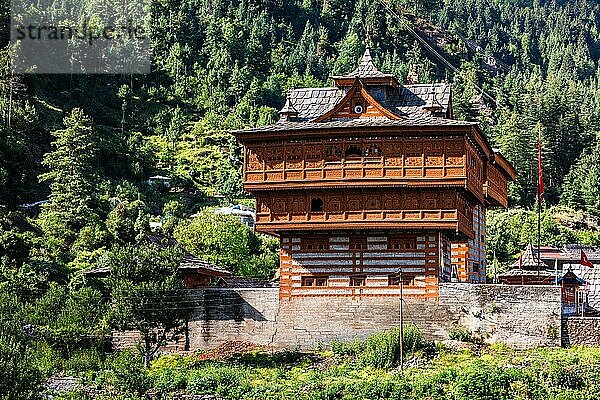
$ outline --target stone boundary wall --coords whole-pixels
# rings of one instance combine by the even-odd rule
[[[600,346],[600,317],[567,317],[563,319],[562,328],[562,339],[563,345],[568,346],[584,345],[589,346]]]
[[[400,302],[398,297],[365,297],[361,299],[349,297],[301,297],[279,300],[277,287],[260,289],[210,289],[202,291],[204,304],[194,316],[189,325],[189,341],[191,349],[212,347],[229,340],[245,340],[263,344],[292,348],[313,348],[321,344],[327,345],[331,340],[349,341],[364,338],[379,331],[398,326],[400,318]],[[503,342],[516,348],[544,346],[559,346],[561,334],[561,305],[560,288],[551,286],[474,285],[473,284],[440,284],[438,301],[405,300],[403,309],[405,322],[413,322],[421,328],[428,339],[446,339],[450,330],[457,327],[467,328],[475,335],[489,342]]]
[[[308,349],[327,344],[332,340],[349,341],[364,338],[379,331],[398,326],[400,319],[400,302],[398,297],[365,297],[361,299],[349,297],[296,297],[279,301],[279,288],[226,289],[213,288],[197,291],[201,304],[188,325],[188,341],[190,350],[211,348],[229,340],[240,340],[278,347]],[[541,286],[475,285],[462,283],[440,284],[438,301],[405,299],[403,310],[405,323],[412,322],[421,328],[428,339],[448,339],[448,331],[458,327],[465,328],[488,343],[501,342],[516,348],[528,348],[542,346],[561,346],[561,300],[559,287]],[[127,340],[123,340],[123,334],[115,334],[119,347],[127,346]],[[178,343],[171,349],[183,349],[183,343]]]

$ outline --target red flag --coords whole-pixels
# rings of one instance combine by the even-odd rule
[[[522,254],[522,252],[519,258],[519,266],[521,270],[523,266]]]
[[[580,264],[588,267],[593,268],[594,266],[592,262],[588,260],[587,256],[583,250],[581,250],[581,260]]]
[[[538,203],[541,207],[541,204],[544,192],[543,171],[542,159],[541,142],[541,129],[538,129]]]

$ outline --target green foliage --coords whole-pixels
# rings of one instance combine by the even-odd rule
[[[495,400],[512,399],[511,383],[518,378],[519,372],[502,369],[496,366],[491,366],[484,363],[475,363],[464,369],[457,375],[453,393],[458,398],[464,400]]]
[[[506,210],[489,210],[487,217],[487,255],[489,263],[496,268],[488,268],[488,275],[496,274],[506,269],[513,262],[527,243],[537,243],[537,212],[518,208]],[[600,244],[598,232],[599,222],[597,218],[589,214],[560,206],[556,206],[544,210],[541,215],[541,244],[546,245],[553,245],[559,247],[571,243],[578,243],[592,245]]]
[[[400,338],[399,329],[389,330],[369,337],[365,342],[363,351],[358,356],[357,360],[360,365],[368,366],[367,365],[377,368],[389,368],[398,363],[399,359]]]
[[[23,216],[18,213],[10,213],[4,214],[0,208],[0,291],[22,296],[33,296],[38,294],[41,290],[45,289],[48,277],[50,273],[47,263],[39,261],[33,260],[30,255],[35,247],[36,236],[33,232],[20,230],[15,224],[19,221],[23,221]]]
[[[64,286],[52,283],[48,291],[32,304],[32,309],[28,316],[29,321],[35,328],[39,337],[45,340],[54,348],[59,349],[64,357],[70,357],[75,350],[95,345],[84,337],[92,334],[98,337],[98,346],[102,346],[103,327],[102,322],[106,308],[106,302],[99,291],[88,287],[69,290]]]
[[[346,344],[336,341],[332,341],[330,345],[331,349],[335,354],[342,355],[347,355],[355,357],[358,365],[371,367],[389,369],[398,364],[400,352],[400,328],[394,328],[370,336],[364,341],[356,341]],[[413,324],[407,324],[403,330],[403,349],[405,353],[405,357],[418,351],[424,347],[423,335],[421,330]]]
[[[219,214],[210,209],[205,209],[196,218],[182,223],[175,229],[175,238],[189,251],[199,257],[229,269],[238,275],[261,277],[271,279],[278,265],[277,243],[272,239],[257,235],[252,229],[244,225],[236,216]]]
[[[126,350],[116,354],[110,361],[110,366],[113,373],[114,379],[113,383],[116,388],[126,393],[133,393],[141,396],[150,388],[150,383],[147,371],[144,365],[144,359],[140,355],[133,351]]]
[[[471,343],[475,341],[472,334],[468,329],[459,327],[455,327],[448,332],[448,335],[451,340],[455,340],[463,342],[467,342]]]
[[[407,368],[401,373],[361,365],[351,360],[317,357],[313,355],[289,358],[282,364],[240,364],[238,360],[227,363],[207,362],[198,362],[195,357],[169,356],[162,357],[155,361],[140,386],[146,388],[151,387],[165,398],[176,397],[179,390],[193,394],[212,395],[225,399],[258,399],[273,400],[282,398],[303,400],[316,399],[377,399],[398,398],[412,400],[445,399],[464,400],[487,399],[514,400],[575,399],[594,398],[598,377],[597,364],[600,360],[600,353],[595,348],[563,349],[541,349],[519,352],[506,348],[499,352],[492,351],[478,356],[468,353],[444,353],[423,366]],[[111,372],[111,379],[105,381],[104,385],[114,385],[114,377]]]
[[[552,386],[558,389],[571,389],[575,390],[580,389],[584,386],[584,380],[580,371],[572,366],[567,367],[560,364],[552,364],[547,371],[547,378],[551,386]]]
[[[110,326],[120,331],[133,330],[141,334],[141,348],[147,367],[157,350],[169,340],[176,339],[183,330],[186,322],[197,305],[195,300],[187,293],[177,273],[182,254],[178,250],[170,248],[160,249],[152,245],[125,246],[116,247],[105,253],[98,261],[98,266],[110,269],[110,283],[112,299],[109,315]]]
[[[496,99],[495,110],[484,109],[478,118],[483,122],[493,143],[499,147],[519,172],[516,182],[510,186],[511,202],[524,206],[531,206],[535,200],[537,171],[537,136],[541,133],[547,204],[555,205],[565,190],[563,183],[572,166],[577,163],[584,149],[589,149],[595,140],[600,109],[595,99],[598,88],[598,37],[596,16],[600,9],[595,2],[565,2],[558,5],[540,2],[500,2],[488,3],[477,0],[460,1],[451,0],[433,17],[440,24],[481,45],[480,57],[492,55],[510,65],[510,71],[493,79],[479,65],[468,79],[485,87]],[[468,84],[463,92],[458,83],[459,106],[480,97],[479,92],[470,97]],[[466,75],[464,67],[460,75]]]
[[[16,296],[0,292],[0,398],[8,400],[21,400],[36,399],[40,390],[43,376],[35,362],[33,351],[32,329],[29,325],[24,330],[24,307]]]
[[[69,358],[65,360],[62,366],[67,374],[75,374],[91,371],[96,371],[101,369],[102,365],[102,356],[99,351],[94,348],[88,349],[74,351]]]
[[[114,242],[122,244],[140,242],[149,230],[149,213],[146,205],[142,201],[125,202],[119,202],[108,215],[106,222],[106,226],[108,231],[113,237]]]
[[[239,388],[240,383],[244,380],[246,373],[245,369],[239,367],[221,366],[215,365],[214,367],[208,366],[205,368],[195,370],[188,377],[187,387],[194,393],[213,393],[226,395],[233,392],[233,388]]]
[[[80,229],[98,219],[96,208],[98,176],[98,148],[97,139],[93,130],[91,119],[83,113],[82,109],[73,109],[70,115],[64,119],[65,129],[52,132],[56,139],[53,143],[54,150],[45,155],[43,165],[49,171],[39,176],[40,180],[50,182],[50,202],[40,217],[40,222],[47,235],[56,237],[62,241],[67,248],[74,242]]]
[[[152,387],[161,393],[166,393],[185,388],[187,385],[188,371],[192,364],[189,360],[179,355],[175,354],[176,355],[164,356],[155,361],[148,372],[148,376],[152,383]]]
[[[561,197],[561,202],[573,208],[585,210],[600,218],[600,144],[596,144],[592,151],[583,153],[577,162],[569,172],[565,179],[565,183]]]

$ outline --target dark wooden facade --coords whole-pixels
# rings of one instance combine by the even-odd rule
[[[505,159],[491,148],[475,123],[452,120],[450,88],[444,84],[401,86],[393,76],[383,74],[376,69],[367,50],[357,70],[343,77],[334,77],[335,87],[295,90],[290,92],[278,124],[234,132],[245,148],[244,188],[256,196],[256,230],[281,237],[281,296],[285,298],[297,295],[338,295],[343,296],[398,295],[401,280],[407,295],[436,299],[438,282],[451,280],[453,269],[459,281],[485,282],[485,210],[489,205],[507,206],[507,181],[514,178],[516,172]],[[469,254],[462,262],[458,262],[460,248]],[[402,279],[397,273],[402,267]]]

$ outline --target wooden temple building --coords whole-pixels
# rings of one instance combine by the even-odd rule
[[[278,122],[272,125],[236,131],[234,135],[244,146],[244,188],[256,197],[256,230],[280,237],[280,297],[309,296],[394,296],[400,294],[402,284],[403,295],[427,299],[437,299],[439,283],[447,281],[485,282],[485,214],[488,206],[507,206],[507,181],[514,179],[516,172],[506,159],[491,147],[476,123],[453,119],[450,85],[444,83],[402,85],[395,76],[380,72],[375,66],[367,48],[356,70],[346,75],[333,77],[333,87],[296,89],[289,92]]]
[[[548,246],[540,247],[539,254],[532,244],[528,244],[517,260],[512,265],[510,270],[498,275],[498,283],[513,285],[554,285],[561,286],[563,314],[579,314],[592,312],[597,313],[597,309],[589,306],[590,294],[590,288],[589,281],[582,279],[581,275],[589,279],[591,274],[586,274],[586,270],[593,272],[593,268],[581,266],[580,261],[581,248],[578,248],[579,253],[571,251],[567,247],[561,250]],[[594,298],[596,293],[592,293]]]
[[[510,270],[498,276],[499,282],[504,284],[523,285],[549,285],[556,284],[557,276],[557,272],[551,270],[549,266],[540,259],[534,250],[532,244],[528,244],[525,249],[520,255],[518,260],[513,263]]]

